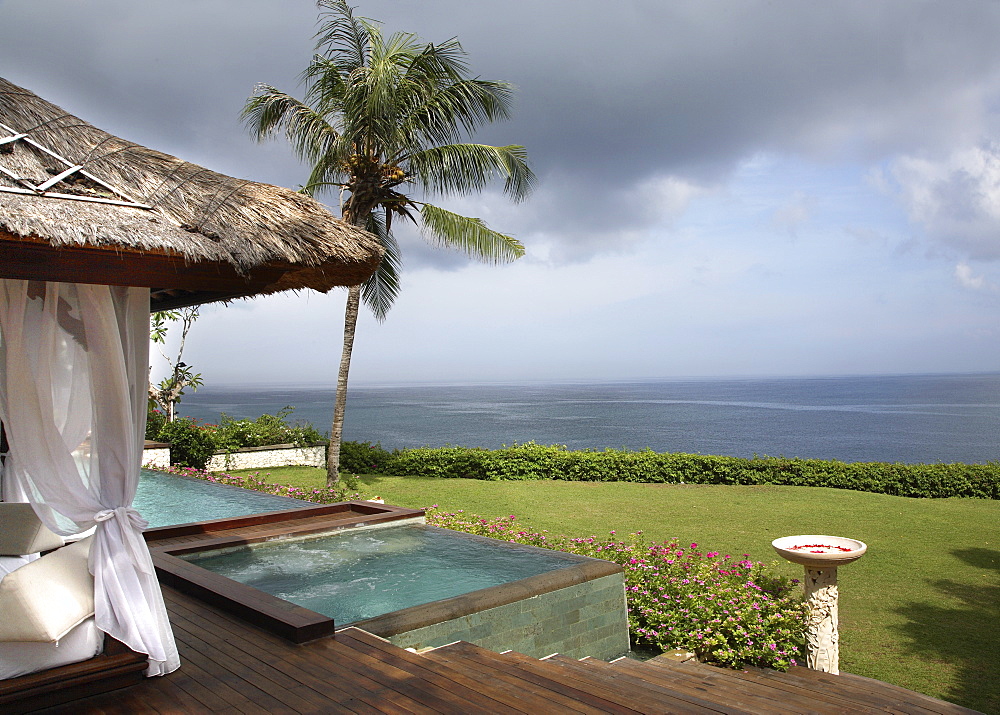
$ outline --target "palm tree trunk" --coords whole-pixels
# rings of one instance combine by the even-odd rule
[[[345,316],[343,350],[339,369],[333,419],[330,434],[330,440],[327,452],[327,487],[334,487],[339,481],[340,451],[345,413],[349,372],[355,334],[359,311],[361,292],[361,285],[349,287]]]

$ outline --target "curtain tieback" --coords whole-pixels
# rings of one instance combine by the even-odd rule
[[[152,572],[147,565],[149,559],[147,546],[140,533],[148,527],[148,521],[142,518],[139,512],[131,507],[119,507],[114,509],[106,509],[95,514],[94,521],[98,523],[108,521],[115,518],[119,525],[125,545],[131,553],[133,563],[144,573],[151,574]]]

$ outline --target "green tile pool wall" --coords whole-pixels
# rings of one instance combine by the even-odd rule
[[[388,640],[398,646],[419,649],[444,645],[461,639],[497,652],[512,650],[538,658],[557,652],[575,658],[591,657],[608,660],[621,656],[630,649],[623,575],[617,573],[406,632],[388,636]]]

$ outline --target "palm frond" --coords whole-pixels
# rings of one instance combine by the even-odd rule
[[[417,139],[422,146],[428,146],[455,141],[463,133],[470,134],[481,125],[510,117],[513,89],[510,84],[477,79],[460,79],[435,86],[432,91],[424,91],[409,109],[400,127],[406,134]]]
[[[374,24],[366,18],[358,18],[353,15],[353,9],[343,0],[318,0],[319,7],[323,9],[320,13],[318,22],[319,28],[314,37],[317,50],[325,50],[325,54],[338,57],[346,65],[356,67],[366,66],[370,37],[368,30]]]
[[[343,66],[334,59],[317,54],[300,76],[306,87],[305,101],[315,108],[317,112],[329,117],[339,118],[340,110],[349,89],[347,79],[351,70]]]
[[[416,36],[409,33],[396,33],[386,40],[379,39],[373,46],[369,69],[353,88],[358,94],[350,100],[353,114],[346,112],[364,126],[366,142],[372,155],[383,157],[392,150],[401,140],[400,132],[402,120],[413,101],[412,96],[414,89],[421,91],[420,87],[405,79],[406,70],[422,48],[416,41]]]
[[[432,57],[438,72],[447,73],[454,81],[466,76],[469,71],[469,65],[466,59],[467,54],[457,38],[453,37],[441,43],[433,44],[428,44],[425,51],[428,57]]]
[[[327,121],[325,117],[308,105],[268,85],[258,85],[256,94],[248,99],[241,113],[241,117],[253,137],[259,141],[269,137],[283,129],[297,156],[310,160],[315,160],[329,143],[336,140],[337,132]]]
[[[504,192],[516,202],[524,198],[533,190],[535,177],[527,163],[527,154],[524,147],[516,145],[498,147],[476,144],[452,144],[423,150],[406,158],[407,168],[420,184],[432,193],[442,195],[451,193],[464,194],[482,190],[498,177],[505,180]]]
[[[425,238],[436,245],[456,248],[483,262],[496,263],[510,262],[524,255],[524,246],[513,237],[490,229],[481,219],[463,216],[429,204],[422,204],[421,209],[422,227]]]
[[[353,146],[344,136],[338,135],[326,144],[320,156],[315,161],[306,184],[303,188],[304,192],[313,195],[324,192],[334,186],[345,187],[349,179],[349,174],[345,167],[345,163],[353,151]]]
[[[394,236],[387,228],[385,220],[378,212],[371,212],[364,228],[376,236],[386,251],[375,273],[363,285],[361,291],[361,299],[379,322],[384,322],[388,312],[399,293],[401,288],[400,277],[402,264],[399,246]]]

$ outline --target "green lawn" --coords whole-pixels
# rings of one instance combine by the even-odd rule
[[[987,712],[1000,712],[1000,502],[969,499],[916,499],[821,488],[756,486],[672,485],[536,481],[512,482],[372,476],[362,478],[362,492],[405,507],[426,507],[436,504],[449,511],[463,510],[489,517],[514,514],[527,527],[575,536],[602,535],[613,529],[621,534],[640,530],[653,541],[672,538],[699,543],[703,549],[742,554],[767,562],[776,561],[769,541],[779,536],[798,534],[831,534],[861,539],[870,546],[866,557],[840,570],[841,669],[889,682]],[[323,470],[308,468],[271,469],[271,481],[312,487],[323,484]],[[783,561],[775,567],[797,578],[801,568]]]

